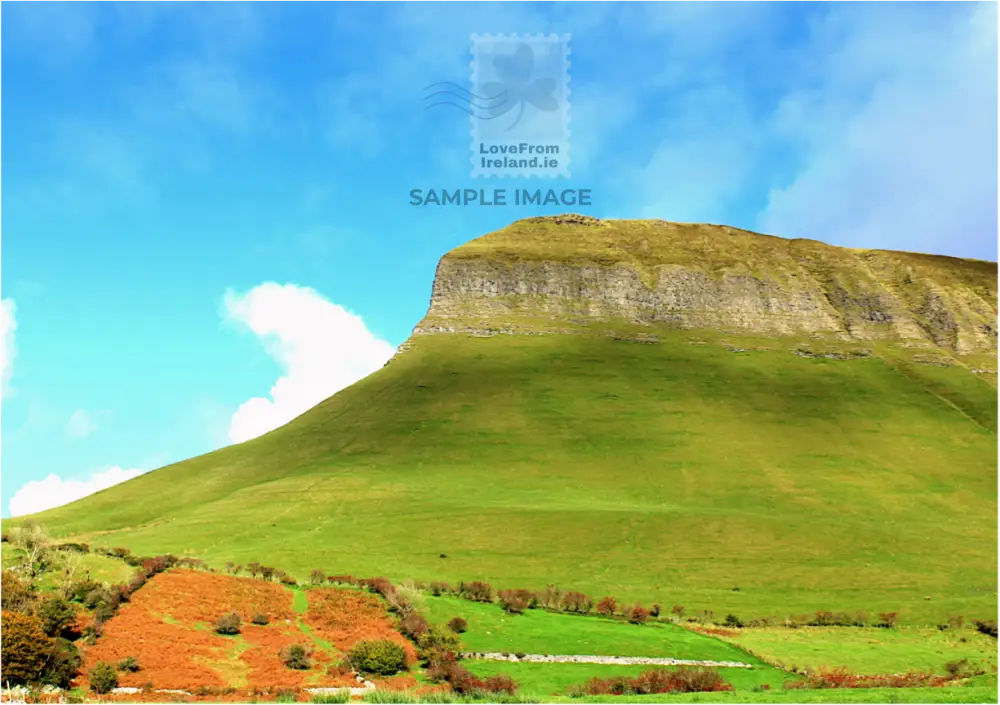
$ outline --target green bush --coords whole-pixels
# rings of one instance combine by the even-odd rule
[[[118,662],[118,670],[125,672],[136,672],[140,670],[139,660],[133,656],[129,656]]]
[[[69,601],[58,598],[50,598],[45,600],[38,606],[36,614],[41,621],[46,634],[53,637],[61,636],[75,621],[77,611]]]
[[[109,663],[105,661],[99,661],[89,672],[90,687],[95,693],[102,694],[106,694],[118,686],[118,681],[117,674],[113,666]]]
[[[78,673],[82,662],[77,649],[73,643],[63,638],[58,638],[54,642],[50,655],[39,679],[42,684],[50,685],[65,689],[71,687],[71,683]]]
[[[217,633],[225,635],[235,635],[240,633],[240,618],[235,612],[222,616],[217,620],[215,630]]]
[[[298,670],[308,670],[311,664],[307,650],[302,644],[293,644],[282,649],[280,653],[283,662],[287,668]]]
[[[393,675],[407,668],[407,658],[405,650],[397,643],[387,640],[369,640],[359,642],[352,647],[348,654],[348,660],[352,667],[360,672],[386,676]]]

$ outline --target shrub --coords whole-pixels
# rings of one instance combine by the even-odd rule
[[[735,615],[730,613],[726,617],[724,621],[723,625],[729,627],[734,627],[739,628],[743,627],[743,622]]]
[[[62,638],[54,639],[52,650],[40,678],[41,683],[54,686],[59,688],[68,689],[78,673],[81,664],[81,660],[77,648],[69,640]]]
[[[597,612],[602,615],[607,616],[613,616],[617,610],[617,600],[611,596],[606,596],[597,604]]]
[[[448,623],[448,628],[456,634],[460,634],[465,632],[467,628],[467,621],[461,617],[453,617]]]
[[[977,631],[997,639],[998,634],[997,620],[976,620],[974,623],[976,627]]]
[[[29,583],[20,580],[12,571],[4,570],[0,582],[0,607],[5,611],[12,611],[28,613],[31,609],[32,592]]]
[[[0,631],[2,631],[2,645],[3,657],[0,661],[0,678],[5,683],[9,682],[15,685],[37,682],[49,656],[52,652],[54,644],[45,633],[41,622],[35,617],[16,612],[3,611],[0,617]]]
[[[548,584],[545,589],[538,594],[538,600],[545,608],[552,609],[559,609],[561,604],[562,592],[553,584]]]
[[[439,625],[434,625],[423,635],[418,640],[418,645],[424,658],[430,661],[440,658],[447,654],[461,653],[461,640],[457,634],[447,629],[442,629]]]
[[[70,627],[74,624],[76,617],[76,610],[70,602],[59,598],[49,598],[40,603],[37,609],[37,614],[47,635],[51,637],[61,636]]]
[[[843,688],[899,688],[936,687],[946,684],[950,677],[939,676],[929,673],[911,672],[903,674],[867,674],[863,675],[853,674],[843,668],[833,669],[821,669],[807,675],[807,679],[803,681],[790,681],[785,684],[785,688],[796,689],[801,688],[820,689]]]
[[[128,656],[120,661],[117,666],[119,671],[128,672],[136,672],[140,670],[139,660],[133,656]]]
[[[102,694],[106,694],[118,686],[118,681],[117,674],[113,666],[109,663],[105,661],[99,661],[89,672],[89,677],[90,687],[95,693]]]
[[[878,615],[880,621],[874,626],[885,628],[892,628],[898,623],[898,613],[894,612],[883,612]]]
[[[348,661],[359,672],[386,676],[395,674],[407,668],[407,658],[405,650],[397,643],[387,640],[368,640],[359,642],[352,647],[348,654]]]
[[[650,611],[644,608],[638,602],[630,611],[628,615],[630,623],[637,624],[644,624],[647,620],[650,614]]]
[[[591,598],[585,594],[580,592],[568,592],[562,598],[561,604],[563,611],[581,614],[589,613],[593,607],[593,602]]]
[[[258,613],[253,616],[251,620],[253,624],[261,626],[265,626],[269,624],[269,618],[266,614]]]
[[[948,623],[950,627],[955,629],[959,629],[963,627],[965,622],[965,619],[963,615],[955,614],[951,614],[948,619]]]
[[[661,614],[662,609],[659,604],[654,604],[650,611],[650,617],[654,618],[658,618]]]
[[[671,609],[671,613],[677,617],[682,618],[685,612],[685,606],[678,604],[674,604]]]
[[[276,569],[272,567],[264,566],[260,566],[260,574],[264,579],[268,581],[272,580],[276,573]]]
[[[470,583],[460,585],[460,592],[463,597],[472,601],[481,602],[492,602],[493,598],[493,588],[489,583],[481,581],[474,581]]]
[[[293,586],[297,585],[297,581],[291,576],[286,574],[280,575],[280,580],[281,584],[287,585],[289,586]]]
[[[430,628],[427,622],[422,616],[415,612],[410,612],[402,617],[400,621],[400,629],[403,634],[415,641],[419,642],[420,638],[428,632]]]
[[[315,569],[310,574],[310,583],[313,585],[320,585],[324,583],[326,578],[324,572],[318,569]]]
[[[240,618],[235,612],[219,617],[216,623],[215,631],[220,634],[227,635],[234,635],[240,633]]]
[[[280,657],[287,668],[298,670],[308,670],[311,666],[308,652],[304,646],[300,644],[293,644],[282,649],[280,653]]]
[[[511,614],[521,614],[527,609],[534,607],[537,603],[536,596],[528,590],[521,589],[517,590],[503,590],[498,593],[499,600],[504,610]]]
[[[732,690],[732,686],[725,682],[716,670],[696,668],[682,668],[677,670],[655,669],[645,671],[635,678],[617,677],[606,679],[594,678],[583,685],[572,689],[572,695],[640,695],[670,693],[703,692],[716,692]]]
[[[967,658],[962,659],[945,663],[945,671],[953,678],[962,676],[968,673],[968,669],[969,663]]]
[[[482,689],[490,693],[503,693],[511,696],[515,694],[518,688],[517,682],[507,674],[496,674],[488,677],[485,681]]]

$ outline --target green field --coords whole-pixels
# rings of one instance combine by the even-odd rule
[[[742,650],[717,638],[702,635],[672,624],[650,623],[639,625],[592,616],[576,616],[531,609],[520,615],[509,615],[498,606],[445,597],[428,596],[414,598],[415,607],[432,623],[444,624],[453,617],[460,616],[467,620],[468,626],[462,638],[467,651],[570,655],[598,655],[644,657],[666,657],[690,660],[733,661],[756,664],[762,663]]]
[[[744,619],[826,610],[899,611],[904,624],[935,624],[953,612],[975,619],[997,614],[996,389],[964,368],[903,364],[906,353],[875,348],[883,356],[841,361],[791,355],[796,339],[764,341],[770,349],[733,353],[724,345],[761,345],[761,339],[673,331],[653,345],[584,336],[425,336],[383,369],[264,437],[155,471],[67,506],[36,516],[52,533],[149,554],[168,552],[198,556],[217,564],[227,560],[273,564],[304,578],[309,570],[430,580],[488,579],[498,587],[539,588],[550,582],[594,594],[736,614]]]
[[[997,666],[997,641],[970,628],[944,631],[906,627],[894,629],[832,628],[808,628],[792,629],[774,627],[742,630],[739,636],[728,640],[749,649],[771,662],[780,663],[790,668],[844,667],[854,673],[898,673],[917,671],[946,674],[945,663],[967,659],[973,669],[994,672]]]

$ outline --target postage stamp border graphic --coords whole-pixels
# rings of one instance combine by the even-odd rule
[[[559,166],[541,173],[527,172],[517,169],[498,172],[482,167],[477,148],[481,140],[479,133],[479,121],[474,115],[470,119],[470,161],[472,168],[471,175],[475,178],[483,177],[512,178],[557,178],[570,176],[569,166],[571,162],[570,144],[571,134],[570,122],[571,114],[571,78],[569,70],[571,61],[571,34],[525,34],[517,33],[511,34],[471,33],[471,44],[470,76],[473,89],[479,85],[479,49],[482,44],[502,42],[548,43],[562,47],[562,77],[565,93],[565,104],[560,110],[562,117],[562,136]]]

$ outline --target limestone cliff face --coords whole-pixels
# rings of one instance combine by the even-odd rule
[[[675,327],[772,335],[819,334],[845,340],[889,340],[940,347],[960,353],[997,350],[997,267],[995,263],[901,252],[839,248],[808,240],[788,240],[720,226],[683,224],[660,221],[601,221],[579,215],[525,219],[453,250],[439,261],[428,315],[414,330],[415,335],[443,332],[568,332],[593,323],[621,322],[650,328]]]

